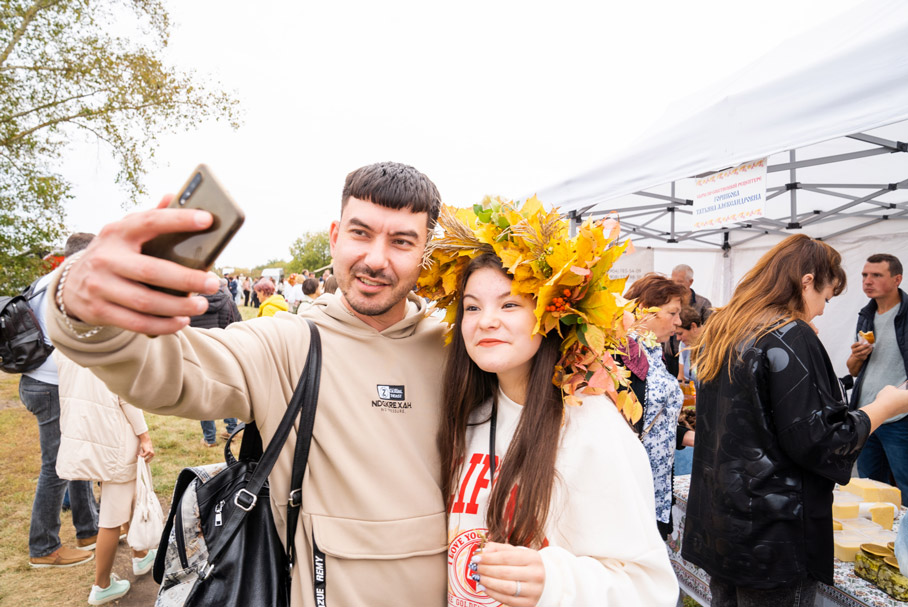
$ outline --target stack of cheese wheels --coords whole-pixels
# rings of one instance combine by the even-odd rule
[[[853,562],[861,544],[869,543],[885,545],[896,538],[892,528],[901,503],[900,490],[890,485],[869,479],[854,478],[847,484],[834,491],[833,512],[834,546],[835,556],[838,560]]]

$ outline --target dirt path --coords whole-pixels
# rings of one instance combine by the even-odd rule
[[[129,580],[131,584],[130,591],[126,596],[111,604],[124,607],[153,607],[159,587],[153,578],[152,572],[137,578],[132,573],[132,564],[131,559],[132,553],[125,541],[121,541],[117,554],[113,569],[121,578]],[[166,517],[170,506],[169,499],[160,499]]]
[[[126,607],[150,607],[154,605],[155,600],[159,586],[154,580],[151,572],[138,578],[132,575],[131,550],[123,543],[118,551],[114,567],[114,571],[124,579],[128,579],[132,585],[128,595],[112,604]]]
[[[22,405],[18,397],[19,374],[10,374],[0,371],[0,411],[20,406]]]
[[[4,400],[0,400],[0,411],[16,407],[22,406],[22,402],[17,399],[13,400],[8,399]]]

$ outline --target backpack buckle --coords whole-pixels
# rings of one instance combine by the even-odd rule
[[[297,507],[301,506],[301,487],[291,491],[288,501],[289,507]]]
[[[236,494],[234,500],[235,505],[247,512],[254,508],[257,502],[258,497],[242,487]],[[244,500],[246,503],[241,503],[240,499],[242,494],[244,494],[249,497]]]

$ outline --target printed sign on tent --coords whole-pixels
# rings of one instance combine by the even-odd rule
[[[695,189],[693,209],[693,231],[714,229],[729,224],[764,216],[766,196],[766,178],[767,158],[763,158],[695,180]]]
[[[617,259],[615,263],[609,271],[609,278],[614,279],[628,277],[625,287],[625,289],[629,288],[632,283],[647,273],[654,271],[654,250],[651,248],[637,249],[631,253],[626,253]]]

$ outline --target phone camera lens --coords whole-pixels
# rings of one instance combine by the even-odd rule
[[[196,174],[180,196],[179,201],[179,205],[181,206],[185,205],[196,189],[201,182],[202,178],[201,172]]]

